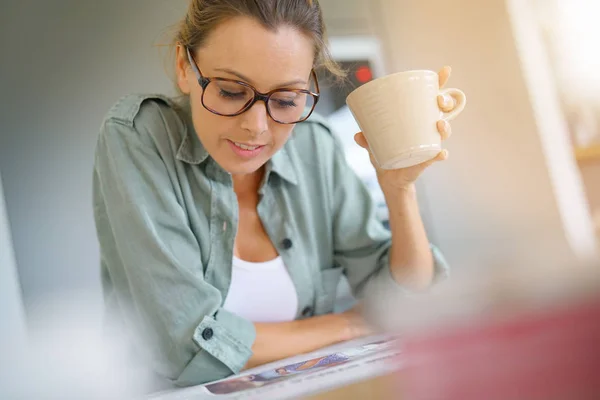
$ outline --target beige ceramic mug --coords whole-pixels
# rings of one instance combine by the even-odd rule
[[[464,109],[466,102],[466,95],[458,89],[439,89],[439,74],[426,70],[417,70],[397,73],[382,77],[360,86],[347,96],[346,102],[355,118],[367,141],[377,164],[383,169],[393,169],[409,167],[433,159],[442,150],[440,134],[437,129],[437,121],[442,120],[451,121]],[[438,95],[452,96],[457,104],[449,114],[441,111],[437,102]]]

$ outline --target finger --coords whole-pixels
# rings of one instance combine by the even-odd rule
[[[447,149],[443,149],[433,160],[434,162],[443,161],[447,160],[449,157],[449,152]]]
[[[369,148],[368,145],[367,141],[362,132],[358,132],[354,137],[356,143],[361,147],[367,149]]]
[[[446,113],[450,112],[454,109],[456,105],[456,100],[451,96],[446,94],[444,95],[438,95],[437,99],[438,105],[441,110]]]
[[[448,139],[451,135],[452,134],[451,125],[448,121],[444,120],[439,120],[436,125],[437,125],[438,132],[440,133],[442,140],[444,140]]]
[[[439,86],[440,88],[444,87],[448,80],[451,74],[451,67],[449,66],[445,66],[438,72],[439,78]]]
[[[420,163],[420,167],[421,165],[423,170],[435,163],[440,161],[444,161],[448,159],[449,155],[449,154],[448,150],[444,149],[438,153],[436,157],[421,164]]]

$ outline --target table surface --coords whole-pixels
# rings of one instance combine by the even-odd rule
[[[395,380],[393,375],[385,375],[353,384],[345,386],[304,398],[302,400],[328,400],[367,399],[371,400],[388,399],[392,398],[398,400],[398,390],[394,390],[394,385],[392,384]],[[395,395],[392,397],[392,392]]]

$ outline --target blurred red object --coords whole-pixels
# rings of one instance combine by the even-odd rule
[[[466,325],[440,328],[434,332],[423,332],[404,338],[402,360],[404,367],[399,371],[401,383],[402,398],[417,400],[525,399],[530,400],[585,400],[600,399],[600,297],[562,306],[520,313],[507,317],[473,321]]]
[[[362,66],[357,69],[355,75],[359,83],[365,83],[371,81],[373,77],[371,69],[367,66]]]

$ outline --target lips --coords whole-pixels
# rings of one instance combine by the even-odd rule
[[[266,146],[266,145],[253,144],[247,143],[236,142],[231,140],[227,140],[227,142],[234,153],[239,157],[246,159],[250,159],[255,157],[262,153]]]
[[[258,145],[248,144],[232,141],[231,141],[234,145],[244,150],[251,151],[252,151],[264,146],[265,145]]]

